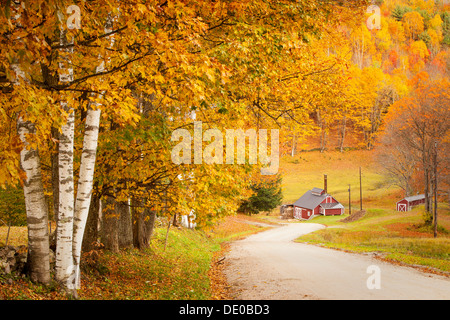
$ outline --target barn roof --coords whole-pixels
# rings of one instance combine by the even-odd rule
[[[425,195],[423,194],[419,194],[421,195],[409,196],[411,197],[406,197],[399,201],[405,200],[409,202],[423,199],[425,198]]]
[[[296,206],[308,209],[313,209],[317,207],[328,195],[325,193],[319,194],[315,192],[313,192],[314,189],[318,189],[319,188],[314,188],[313,190],[309,190],[304,194],[295,202],[294,201],[294,206]]]

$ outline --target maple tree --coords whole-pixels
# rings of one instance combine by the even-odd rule
[[[395,174],[405,181],[404,189],[408,192],[410,181],[418,167],[423,177],[421,187],[426,198],[425,205],[426,214],[425,222],[431,224],[433,219],[431,215],[431,190],[438,187],[432,185],[434,166],[438,166],[435,170],[444,178],[447,174],[445,168],[448,167],[448,157],[442,156],[448,152],[448,144],[449,124],[447,119],[450,108],[442,107],[450,105],[449,86],[449,79],[429,80],[427,74],[423,74],[416,78],[414,84],[414,89],[411,94],[395,103],[389,113],[386,130],[383,141],[388,147],[384,152],[396,151],[390,157],[394,162],[391,167],[397,171]],[[439,163],[433,163],[434,152],[438,152]],[[439,145],[439,149],[435,150],[435,143]]]

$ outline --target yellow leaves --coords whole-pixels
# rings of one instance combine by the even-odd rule
[[[205,70],[205,74],[210,81],[213,82],[214,82],[216,77],[215,76],[215,70],[209,69],[209,68]]]
[[[393,74],[391,78],[391,81],[399,97],[400,98],[401,98],[407,95],[409,91],[409,88],[408,88],[406,75],[405,75],[401,73],[397,74]]]
[[[422,33],[424,30],[424,22],[422,16],[416,11],[413,11],[405,13],[402,19],[406,36],[410,38],[411,39],[417,39],[418,35]]]
[[[146,5],[142,4],[143,3],[138,3],[135,5],[135,9],[142,14],[147,13],[149,11]]]
[[[377,40],[377,46],[380,51],[383,52],[387,50],[391,47],[391,36],[389,30],[388,23],[383,18],[381,21],[381,30],[377,31],[375,36]]]
[[[19,140],[15,132],[14,128],[11,127],[8,129],[4,121],[0,127],[0,150],[3,150],[0,154],[0,188],[6,188],[7,185],[16,185],[25,177],[23,172],[20,167],[19,158],[19,153],[22,148],[22,145]],[[11,133],[11,129],[14,129]]]
[[[428,48],[427,47],[424,41],[420,40],[419,41],[415,41],[410,45],[409,50],[411,55],[415,55],[421,59],[423,59],[429,56]]]
[[[424,41],[421,40],[417,41],[413,41],[409,47],[410,56],[409,57],[409,63],[411,71],[415,74],[421,71],[425,65],[425,61],[424,60],[429,57],[429,52],[427,46]]]
[[[144,197],[161,206],[161,187],[152,186],[160,175],[173,183],[165,195],[173,204],[169,213],[196,211],[201,222],[220,212],[234,210],[236,202],[247,193],[246,168],[229,166],[225,167],[203,166],[180,168],[171,163],[167,133],[176,128],[186,126],[195,109],[196,117],[212,126],[227,128],[267,127],[273,117],[285,127],[283,133],[287,136],[295,132],[299,140],[313,131],[311,115],[319,109],[332,120],[344,113],[362,128],[369,128],[370,122],[366,115],[374,105],[379,87],[391,85],[404,95],[407,91],[404,78],[389,79],[380,69],[363,67],[380,61],[390,47],[404,41],[406,29],[408,37],[420,31],[420,18],[412,14],[404,17],[405,29],[401,22],[382,19],[383,29],[372,34],[354,10],[333,5],[325,8],[313,1],[301,1],[291,5],[267,1],[141,1],[121,2],[119,15],[116,0],[103,0],[99,2],[80,2],[82,17],[82,30],[69,32],[75,37],[71,59],[76,82],[63,92],[50,86],[49,75],[57,75],[58,67],[49,58],[58,51],[54,44],[59,42],[55,33],[59,26],[53,15],[41,8],[30,11],[29,18],[49,17],[40,25],[38,20],[14,31],[13,35],[24,42],[13,43],[1,34],[6,44],[0,60],[9,65],[19,56],[23,56],[23,67],[37,85],[19,85],[5,103],[36,124],[37,134],[33,146],[38,147],[48,156],[51,126],[58,127],[66,116],[58,103],[63,99],[78,111],[86,107],[86,103],[80,107],[80,100],[89,99],[101,107],[103,124],[99,146],[99,170],[96,175],[106,184],[125,188],[121,197],[132,194]],[[104,33],[106,17],[111,11],[119,17],[114,23],[114,44]],[[436,15],[430,22],[432,43],[439,42],[440,17]],[[411,44],[411,50],[421,61],[427,54],[423,44]],[[420,69],[421,65],[400,56],[399,69],[411,65]],[[179,174],[194,174],[195,182],[176,180]],[[350,67],[353,52],[355,60],[360,53],[360,69]],[[0,107],[0,120],[12,122],[4,117],[13,115]],[[96,76],[96,68],[103,62],[105,73]],[[3,167],[14,173],[14,162]],[[327,18],[325,9],[338,9]],[[37,62],[45,61],[46,75]],[[301,125],[293,125],[289,117],[294,117]],[[322,39],[315,39],[323,30]],[[81,129],[76,138],[81,141]]]
[[[431,19],[430,19],[429,23],[431,28],[433,28],[435,30],[439,30],[441,27],[443,23],[443,22],[440,15],[438,14],[437,14]]]
[[[429,28],[428,32],[427,32],[430,37],[430,41],[431,45],[435,47],[439,47],[439,45],[443,38],[442,33],[441,31],[437,32],[436,30],[430,29]]]
[[[401,22],[393,19],[391,21],[390,19],[388,26],[389,34],[391,35],[392,39],[398,43],[402,43],[405,39],[405,34],[403,26]]]

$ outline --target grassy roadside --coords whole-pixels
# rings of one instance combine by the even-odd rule
[[[368,209],[366,215],[359,220],[348,223],[340,222],[347,216],[319,217],[309,222],[314,223],[321,223],[330,227],[301,237],[295,241],[310,243],[336,249],[346,250],[354,252],[371,252],[376,253],[378,258],[397,263],[411,265],[421,268],[425,271],[450,274],[450,211],[445,208],[439,211],[440,225],[438,232],[438,238],[433,238],[432,230],[423,226],[422,217],[422,207],[406,213],[400,213],[386,209]]]
[[[82,287],[79,291],[80,299],[109,300],[113,299],[154,300],[173,300],[182,299],[191,300],[220,299],[226,297],[226,284],[220,271],[221,264],[216,262],[226,248],[225,244],[231,240],[264,230],[265,228],[243,222],[247,217],[227,217],[213,229],[206,231],[171,228],[166,249],[164,251],[166,228],[156,228],[150,248],[142,251],[135,249],[122,250],[118,253],[103,251],[93,252],[87,257],[81,281]],[[54,285],[47,287],[31,283],[26,277],[0,276],[0,299],[67,299],[65,295],[59,292]],[[14,230],[18,240],[12,241],[12,245],[25,244],[23,235],[19,236],[25,228]]]

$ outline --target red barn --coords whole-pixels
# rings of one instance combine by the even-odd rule
[[[338,202],[335,198],[330,195],[323,189],[318,188],[314,188],[308,191],[293,204],[293,211],[294,218],[299,219],[305,219],[307,220],[319,215],[342,215],[344,212],[344,206]]]
[[[419,195],[407,197],[406,197],[396,203],[396,207],[397,211],[400,211],[405,212],[410,210],[415,206],[425,203],[425,196],[426,195],[423,194]]]

